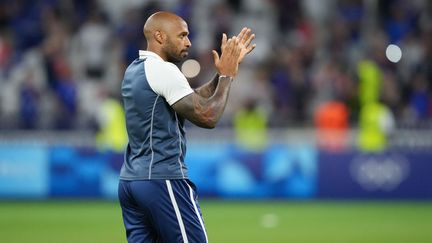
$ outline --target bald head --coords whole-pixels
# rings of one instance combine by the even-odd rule
[[[188,50],[191,44],[188,38],[189,33],[187,24],[182,18],[175,14],[168,12],[156,12],[149,17],[144,25],[143,31],[147,42],[147,50],[154,52],[161,56],[165,61],[176,62],[180,61],[186,57],[188,53]]]
[[[166,33],[168,33],[173,30],[180,25],[185,24],[186,24],[184,20],[179,16],[175,14],[169,12],[165,12],[161,11],[162,12],[157,12],[151,15],[147,20],[144,26],[143,30],[145,37],[147,41],[151,41],[154,39],[154,35],[156,31],[160,31]]]

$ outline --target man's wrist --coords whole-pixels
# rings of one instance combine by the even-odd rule
[[[219,75],[219,80],[226,80],[233,81],[233,77],[232,76],[224,75]]]

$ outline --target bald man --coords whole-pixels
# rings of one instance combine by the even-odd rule
[[[187,55],[191,45],[187,23],[180,16],[167,12],[157,12],[149,17],[145,23],[143,32],[147,41],[147,51],[140,50],[138,58],[130,64],[125,73],[122,85],[122,92],[129,142],[125,152],[125,160],[121,169],[118,193],[128,242],[164,242],[168,243],[185,242],[208,242],[207,236],[196,194],[196,186],[188,179],[188,170],[184,160],[186,149],[184,122],[186,118],[196,125],[205,128],[214,128],[225,108],[231,84],[237,74],[239,63],[256,47],[250,43],[255,37],[248,28],[243,28],[238,36],[227,39],[226,34],[222,35],[221,56],[213,50],[214,63],[217,73],[211,81],[193,91],[185,77],[173,63],[183,60]]]

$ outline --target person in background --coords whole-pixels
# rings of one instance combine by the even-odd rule
[[[257,105],[257,101],[252,99],[248,99],[240,110],[235,113],[234,118],[234,127],[236,135],[237,142],[240,147],[247,150],[254,151],[260,151],[266,148],[267,144],[267,119],[266,115]]]

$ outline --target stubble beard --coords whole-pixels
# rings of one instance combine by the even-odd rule
[[[169,42],[166,47],[164,51],[165,51],[167,59],[167,61],[174,63],[178,63],[182,61],[187,57],[187,53],[183,54],[184,53],[183,50],[179,52],[177,52],[177,49],[175,45],[171,42]]]

